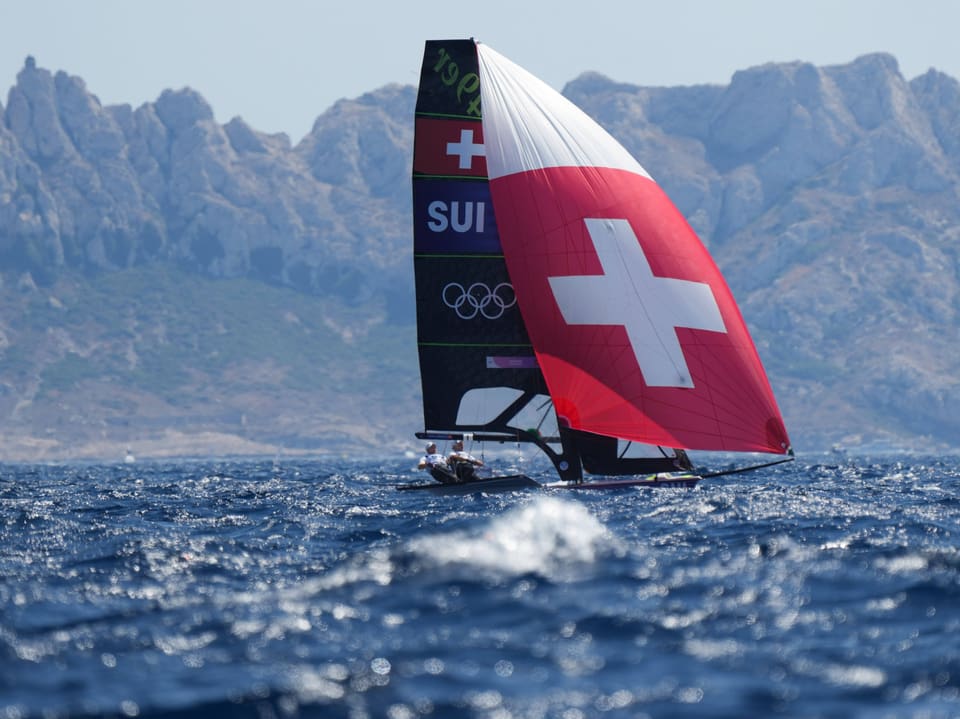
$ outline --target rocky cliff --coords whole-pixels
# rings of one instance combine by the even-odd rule
[[[909,82],[902,77],[892,56],[878,54],[859,58],[848,65],[818,68],[805,63],[773,64],[738,72],[727,87],[641,88],[615,84],[588,74],[570,84],[565,93],[594,114],[635,153],[671,195],[711,249],[738,298],[766,362],[789,425],[812,445],[940,442],[956,446],[960,437],[960,379],[960,286],[960,156],[957,130],[960,119],[960,84],[933,70]]]
[[[24,268],[42,282],[64,267],[92,270],[120,269],[157,260],[171,260],[212,277],[253,277],[313,292],[361,293],[384,282],[382,270],[397,271],[395,257],[406,248],[407,230],[401,217],[412,127],[413,88],[392,87],[336,106],[318,120],[310,136],[294,149],[285,135],[259,134],[237,117],[222,127],[215,122],[210,106],[191,89],[164,92],[156,102],[133,109],[128,106],[102,107],[80,79],[61,72],[52,75],[28,59],[9,95],[0,130],[0,253],[6,267]],[[356,261],[358,254],[375,261],[372,267]]]
[[[78,77],[46,71],[28,58],[0,111],[0,426],[9,455],[85,456],[104,443],[130,441],[177,427],[185,434],[242,437],[249,447],[348,446],[375,433],[406,438],[419,425],[412,291],[409,175],[415,88],[391,86],[336,104],[318,118],[310,134],[294,148],[285,135],[264,135],[236,118],[221,127],[201,95],[190,89],[164,92],[154,104],[104,107]],[[935,70],[907,81],[891,56],[877,54],[844,65],[772,64],[737,72],[728,86],[648,88],[616,83],[589,72],[570,83],[564,91],[622,141],[669,193],[714,254],[742,305],[798,448],[849,445],[957,446],[960,433],[960,322],[960,84]],[[223,283],[244,283],[241,297],[275,292],[247,306],[238,322]],[[134,372],[166,356],[183,372],[158,384],[155,374]],[[366,391],[342,380],[344,361],[366,380]],[[248,335],[248,344],[218,344],[209,338]],[[169,288],[150,305],[143,299],[157,282]],[[170,341],[173,319],[193,329]],[[397,395],[368,389],[383,384],[410,389]],[[191,325],[191,311],[209,320]]]

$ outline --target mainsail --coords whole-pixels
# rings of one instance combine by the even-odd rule
[[[508,431],[509,412],[502,417],[495,407],[487,410],[496,414],[485,417],[462,407],[469,393],[484,395],[483,390],[502,388],[501,397],[517,398],[547,394],[505,264],[487,178],[476,48],[471,40],[427,42],[416,109],[413,173],[414,255],[419,348],[425,428],[435,431],[468,430]]]
[[[610,474],[670,469],[678,459],[672,451],[648,465],[622,459],[617,440],[684,449],[788,453],[789,439],[760,359],[730,290],[704,246],[656,182],[624,148],[588,116],[554,90],[484,44],[459,40],[427,43],[417,105],[414,162],[414,246],[420,355],[426,437],[441,432],[487,431],[537,443],[550,454],[563,478],[579,478],[580,468]],[[536,399],[548,396],[562,450],[549,450],[546,440],[517,419]],[[507,390],[505,404],[481,418],[464,412],[470,398],[490,397],[493,389]]]

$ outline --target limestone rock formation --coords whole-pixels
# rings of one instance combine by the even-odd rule
[[[835,444],[954,446],[960,433],[960,204],[960,83],[934,70],[908,81],[892,56],[874,53],[842,65],[819,67],[804,62],[769,64],[739,71],[726,86],[637,87],[588,72],[569,83],[564,92],[623,142],[666,190],[713,253],[744,310],[798,447]],[[257,282],[316,299],[325,313],[315,328],[300,314],[283,313],[283,325],[315,340],[321,331],[350,347],[354,373],[393,372],[382,381],[416,388],[410,239],[410,173],[415,88],[392,85],[336,104],[319,116],[310,134],[294,147],[286,136],[260,133],[238,117],[221,126],[201,94],[189,88],[170,90],[143,106],[103,106],[80,78],[44,69],[29,57],[0,109],[0,294],[10,305],[0,308],[0,430],[30,432],[30,408],[66,400],[67,380],[52,395],[44,368],[56,361],[62,379],[141,367],[168,341],[171,326],[142,327],[155,314],[123,315],[124,328],[109,340],[75,318],[75,309],[51,290],[64,277],[105,277],[164,264],[192,277]],[[205,375],[198,337],[177,355],[186,376],[207,378],[200,394],[239,417],[251,406],[268,407],[277,399],[233,363]],[[338,381],[297,396],[297,406],[320,407],[342,419],[357,411],[340,366],[320,356],[310,361]],[[295,360],[278,349],[259,369],[288,378]],[[137,422],[138,409],[102,406],[103,422]],[[409,339],[409,354],[385,359],[380,354],[399,333]],[[239,378],[230,399],[216,393],[219,376]],[[399,434],[417,429],[416,402],[412,400]],[[284,420],[292,426],[316,426],[302,417]],[[226,321],[216,320],[212,330],[228,336]]]

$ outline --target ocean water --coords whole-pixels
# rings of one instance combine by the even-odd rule
[[[818,456],[749,474],[705,481],[695,489],[623,489],[609,492],[541,491],[444,497],[395,491],[394,484],[418,478],[408,459],[354,465],[337,460],[154,463],[108,466],[0,466],[0,719],[31,717],[491,717],[959,717],[960,707],[960,460],[891,455],[879,459]],[[550,480],[546,467],[533,462],[525,471]]]

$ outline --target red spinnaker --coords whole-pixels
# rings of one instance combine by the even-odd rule
[[[786,452],[790,443],[766,374],[733,296],[708,252],[666,194],[611,136],[558,93],[484,45],[478,46],[486,159],[500,240],[523,317],[560,420],[571,428],[653,444],[702,450]]]

